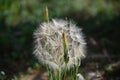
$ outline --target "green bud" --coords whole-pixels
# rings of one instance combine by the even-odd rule
[[[65,63],[68,63],[69,59],[68,52],[68,45],[66,36],[64,32],[62,33],[63,43],[64,53],[64,57]]]

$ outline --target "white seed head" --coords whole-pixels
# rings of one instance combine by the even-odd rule
[[[34,33],[35,43],[35,48],[34,53],[40,62],[41,63],[44,65],[49,66],[50,69],[57,70],[61,71],[62,70],[65,68],[64,53],[63,41],[62,36],[62,32],[64,32],[66,36],[68,44],[68,52],[69,60],[67,64],[67,68],[69,69],[80,64],[81,58],[83,58],[85,55],[85,49],[86,43],[83,38],[83,35],[80,28],[78,28],[75,24],[70,21],[61,20],[57,20],[53,19],[53,20],[49,22],[45,22],[40,25],[40,27],[38,27]]]

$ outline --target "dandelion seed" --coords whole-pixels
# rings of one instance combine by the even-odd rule
[[[34,33],[35,45],[35,49],[34,53],[40,62],[41,63],[44,65],[50,66],[48,67],[53,70],[62,71],[65,67],[66,62],[67,64],[67,69],[69,69],[80,64],[81,58],[83,58],[85,55],[85,50],[86,42],[84,41],[82,33],[80,28],[79,28],[73,23],[69,21],[53,19],[52,21],[42,23],[36,30]]]

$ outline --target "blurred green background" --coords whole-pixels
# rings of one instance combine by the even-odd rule
[[[88,44],[88,54],[106,54],[111,56],[114,55],[119,55],[120,51],[120,23],[120,0],[0,0],[0,71],[4,71],[6,73],[6,77],[10,79],[12,77],[20,72],[26,72],[27,69],[31,67],[35,67],[36,64],[37,66],[37,61],[32,53],[34,48],[33,47],[33,33],[37,26],[38,27],[40,23],[44,21],[44,12],[45,6],[48,6],[49,11],[50,19],[55,18],[66,19],[75,21],[77,25],[82,27],[86,37],[85,37]]]

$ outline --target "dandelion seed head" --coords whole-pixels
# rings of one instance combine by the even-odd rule
[[[67,66],[68,70],[69,69],[74,66],[76,66],[80,63],[81,59],[81,58],[85,57],[85,49],[86,43],[83,37],[83,35],[81,31],[81,28],[78,28],[75,24],[70,21],[60,20],[54,19],[51,21],[42,23],[40,26],[41,27],[38,27],[34,33],[34,37],[35,41],[34,40],[35,46],[35,48],[34,53],[40,62],[41,63],[44,65],[46,65],[50,67],[48,68],[55,70],[59,70],[57,69],[61,70],[65,68],[64,54],[62,35],[63,31],[64,32],[66,36],[68,44],[68,52],[69,60]]]

